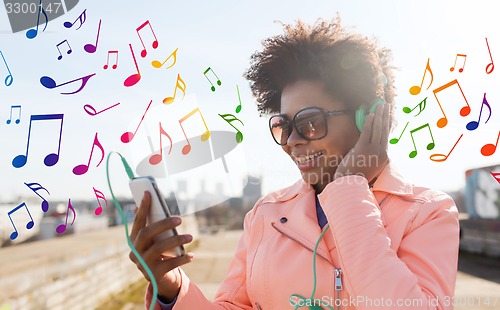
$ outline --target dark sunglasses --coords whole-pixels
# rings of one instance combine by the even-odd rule
[[[324,138],[327,134],[328,130],[327,117],[332,116],[341,115],[346,113],[350,110],[328,111],[318,107],[310,107],[298,111],[290,122],[284,115],[275,115],[270,118],[269,123],[270,130],[274,140],[277,144],[282,146],[287,144],[288,139],[292,132],[292,123],[300,137],[306,140],[318,140]]]

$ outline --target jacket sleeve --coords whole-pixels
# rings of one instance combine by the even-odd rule
[[[343,274],[344,283],[351,297],[356,301],[357,309],[379,309],[382,302],[398,309],[453,309],[453,296],[457,271],[459,240],[459,232],[458,211],[453,200],[446,194],[430,190],[416,201],[402,207],[410,207],[401,220],[409,223],[403,235],[399,248],[396,253],[390,246],[391,241],[383,224],[377,202],[363,177],[354,175],[339,178],[329,184],[319,196],[321,204],[325,210],[336,245]]]
[[[229,310],[244,309],[252,309],[251,301],[249,299],[246,288],[246,277],[247,273],[246,262],[247,250],[251,233],[251,223],[256,207],[246,214],[244,222],[244,232],[238,243],[235,254],[231,262],[227,273],[217,293],[213,302],[209,301],[203,294],[201,290],[188,277],[181,268],[178,268],[181,274],[181,287],[174,306],[173,310],[190,310],[194,309],[215,310],[220,310],[225,309]],[[145,303],[146,309],[149,309],[153,293],[152,286],[149,284],[146,292]],[[156,303],[155,310],[161,310],[160,306]]]

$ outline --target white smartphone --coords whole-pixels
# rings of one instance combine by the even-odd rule
[[[154,178],[149,176],[144,177],[137,177],[130,180],[129,185],[135,202],[138,207],[140,206],[145,191],[151,192],[151,204],[150,213],[147,220],[147,225],[154,223],[171,216],[171,214],[166,202],[161,193]],[[158,235],[155,239],[156,242],[170,237],[178,235],[176,228],[166,231]],[[174,249],[174,252],[169,251],[162,253],[165,255],[170,255],[181,256],[185,254],[185,250],[182,245]]]

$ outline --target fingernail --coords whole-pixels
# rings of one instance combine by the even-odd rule
[[[178,217],[172,217],[172,223],[175,225],[177,225],[181,223],[181,219]]]
[[[191,242],[193,240],[193,236],[191,235],[186,235],[185,237],[187,242]]]
[[[193,260],[191,259],[194,259],[194,257],[193,253],[187,253],[187,257],[188,255],[189,259]]]

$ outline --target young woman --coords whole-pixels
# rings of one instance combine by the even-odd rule
[[[170,218],[145,227],[145,220],[151,198],[147,193],[136,216],[131,236],[137,249],[154,272],[159,288],[159,296],[152,296],[151,284],[147,289],[146,307],[157,297],[156,309],[297,309],[302,307],[313,309],[450,309],[456,278],[459,238],[458,211],[452,199],[445,193],[414,185],[403,178],[392,166],[387,154],[388,136],[393,119],[394,97],[393,76],[389,63],[389,51],[377,47],[374,41],[359,35],[347,33],[337,19],[330,22],[320,20],[311,27],[302,23],[284,26],[284,34],[265,39],[263,51],[254,53],[250,69],[246,73],[261,113],[272,114],[269,124],[272,137],[296,164],[303,178],[294,185],[261,198],[245,217],[244,231],[226,276],[214,300],[209,302],[179,266],[194,260],[191,254],[176,258],[162,256],[161,252],[192,241],[190,236],[183,235],[155,243],[153,237],[180,224],[180,218]],[[132,252],[130,258],[143,270]]]

